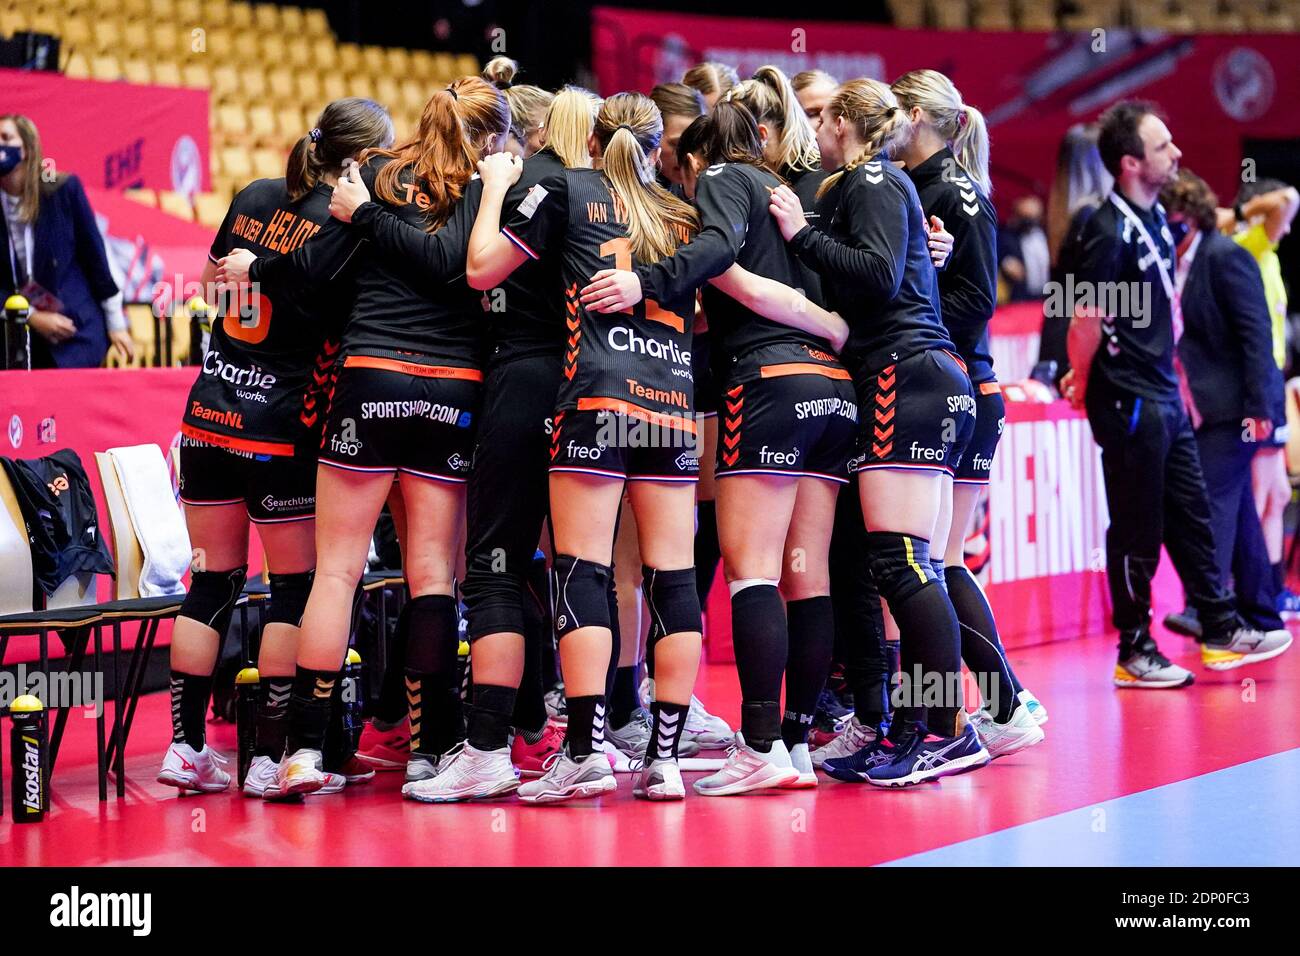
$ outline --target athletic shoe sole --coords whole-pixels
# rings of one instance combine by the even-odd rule
[[[991,760],[986,749],[976,753],[947,762],[942,767],[916,771],[903,777],[886,780],[879,780],[867,777],[866,781],[875,786],[889,788],[903,788],[946,777],[959,775],[973,771],[987,765]]]
[[[1204,665],[1207,669],[1218,671],[1232,670],[1245,665],[1263,662],[1275,658],[1290,648],[1294,640],[1289,638],[1286,643],[1268,652],[1257,654],[1246,654],[1225,659],[1210,661],[1203,660]],[[1203,645],[1203,655],[1205,649]]]
[[[565,802],[575,799],[581,799],[595,797],[617,790],[617,780],[611,776],[594,781],[589,781],[566,788],[562,790],[547,791],[531,796],[520,795],[519,799],[521,803],[536,804],[549,804]]]
[[[701,781],[696,781],[694,785],[695,792],[703,796],[722,796],[741,795],[762,790],[787,788],[799,779],[799,772],[793,768],[783,771],[771,767],[771,772],[761,777],[755,774],[717,789],[701,789],[700,785]]]
[[[173,787],[181,791],[201,793],[212,793],[221,792],[229,788],[230,781],[220,784],[213,783],[207,784],[199,784],[195,776],[189,774],[179,775],[170,773],[166,771],[161,771],[156,779],[158,783]]]
[[[361,760],[371,765],[378,771],[397,771],[404,770],[406,765],[405,759],[400,762],[360,752],[357,752],[356,757]]]
[[[314,793],[323,789],[326,781],[322,773],[317,775],[305,777],[288,784],[283,791],[284,797],[302,794]]]
[[[663,784],[656,784],[644,790],[636,786],[633,791],[634,797],[654,802],[683,801],[686,795],[684,787],[680,788]]]
[[[477,793],[478,787],[464,792],[424,796],[413,792],[408,792],[403,787],[403,796],[409,799],[424,803],[452,803],[494,799],[514,793],[520,785],[520,781],[516,779],[512,781],[503,781]]]
[[[793,782],[779,785],[778,789],[795,790],[814,789],[818,787],[818,781],[815,772],[807,774],[799,774]]]
[[[1177,681],[1151,681],[1130,677],[1123,678],[1116,676],[1112,681],[1117,688],[1144,689],[1158,690],[1163,689],[1178,689],[1189,686],[1195,682],[1195,674],[1188,673],[1186,677]]]

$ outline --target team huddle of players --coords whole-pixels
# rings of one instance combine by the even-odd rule
[[[987,599],[962,562],[962,542],[987,480],[1005,414],[986,335],[997,292],[985,122],[943,74],[919,69],[889,83],[763,68],[744,81],[725,65],[701,63],[679,82],[603,98],[573,86],[552,93],[512,82],[515,66],[502,58],[432,94],[411,139],[397,144],[385,108],[362,98],[331,102],[291,154],[285,179],[256,181],[238,194],[213,244],[206,276],[239,303],[217,322],[182,425],[181,494],[195,547],[204,549],[172,641],[173,740],[158,780],[184,790],[221,791],[230,781],[203,734],[218,646],[244,584],[250,520],[266,548],[272,594],[259,649],[256,750],[242,790],[270,800],[337,790],[382,768],[406,771],[405,797],[431,803],[516,795],[523,802],[552,803],[616,790],[615,768],[634,772],[637,798],[683,800],[682,757],[728,748],[692,789],[709,797],[817,785],[817,773],[892,788],[972,770],[1042,741],[1046,712],[1009,667]],[[355,755],[327,747],[360,581],[384,504],[393,512],[408,595],[381,706]],[[730,598],[743,713],[735,734],[693,696],[701,649],[702,605],[720,552]],[[810,742],[834,662],[854,713]],[[288,250],[266,226],[288,217],[318,227]],[[962,706],[963,659],[986,693],[973,715]],[[553,648],[564,692],[547,704],[542,652]],[[464,691],[457,654],[464,617],[473,679]],[[259,368],[256,385],[208,371]],[[637,682],[643,603],[646,682]]]

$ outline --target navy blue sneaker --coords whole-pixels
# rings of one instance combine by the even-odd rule
[[[841,721],[852,715],[853,711],[842,703],[836,694],[828,688],[824,688],[819,698],[817,706],[817,712],[826,714],[833,721]]]
[[[991,758],[971,725],[965,724],[961,733],[951,737],[941,737],[931,734],[923,724],[915,723],[894,748],[895,755],[891,761],[866,770],[866,782],[883,787],[906,787],[947,776],[968,772],[988,764]]]
[[[847,756],[827,759],[821,764],[821,770],[834,779],[852,783],[861,783],[867,781],[867,771],[874,767],[888,763],[894,756],[896,751],[893,743],[887,739],[880,728],[872,728],[877,736],[870,743]]]

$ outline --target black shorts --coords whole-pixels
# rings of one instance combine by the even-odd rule
[[[377,473],[401,473],[443,482],[464,483],[470,470],[474,436],[482,390],[482,372],[472,368],[426,365],[373,356],[348,356],[335,386],[320,454],[320,464],[346,470]]]
[[[550,473],[581,473],[629,480],[692,482],[698,481],[700,446],[698,419],[663,415],[664,423],[656,424],[642,418],[606,410],[569,410],[556,412],[550,447]]]
[[[202,506],[244,504],[249,518],[256,524],[311,520],[315,514],[316,463],[308,459],[288,456],[273,456],[222,448],[183,435],[181,440],[179,477],[180,500],[188,506]]]
[[[974,430],[976,405],[972,386],[960,359],[943,349],[922,351],[881,370],[878,374],[855,382],[861,410],[857,451],[849,466],[852,472],[882,469],[930,470],[952,475],[957,469]]]
[[[962,453],[960,461],[955,471],[954,480],[958,483],[984,485],[989,483],[992,460],[1004,429],[1006,409],[999,382],[992,381],[973,386],[975,391],[976,413],[975,425],[968,445]]]
[[[767,474],[797,477],[816,477],[842,483],[849,481],[848,462],[854,451],[859,419],[857,397],[848,373],[840,367],[798,363],[765,366],[762,375],[729,385],[722,395],[716,475]]]

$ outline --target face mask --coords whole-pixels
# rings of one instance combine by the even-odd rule
[[[1185,221],[1169,221],[1167,224],[1170,232],[1173,238],[1173,243],[1176,248],[1187,235],[1190,229],[1189,224]]]
[[[6,145],[0,147],[0,175],[5,175],[14,169],[21,161],[21,150],[19,146]]]

